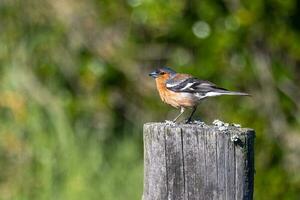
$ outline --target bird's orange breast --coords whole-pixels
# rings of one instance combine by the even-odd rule
[[[184,92],[174,92],[170,90],[166,87],[166,82],[167,78],[160,77],[162,78],[156,78],[156,83],[157,89],[162,100],[164,102],[172,106],[177,108],[180,107],[192,107],[199,103],[197,99],[193,94]]]

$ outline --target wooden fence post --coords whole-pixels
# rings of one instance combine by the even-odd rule
[[[231,126],[214,126],[191,124],[192,125],[180,124],[172,125],[164,123],[148,123],[144,125],[144,187],[143,200],[216,200],[253,200],[254,168],[254,142],[255,132],[251,129],[242,128]]]

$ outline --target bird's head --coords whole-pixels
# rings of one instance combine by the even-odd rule
[[[157,78],[168,78],[172,75],[176,74],[177,73],[173,70],[167,67],[161,67],[163,68],[159,68],[150,73],[149,76],[150,76],[156,79]]]

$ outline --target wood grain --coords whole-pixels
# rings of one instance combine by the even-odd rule
[[[253,199],[254,163],[254,140],[255,134],[252,129],[240,128],[229,126],[220,130],[220,127],[214,126],[191,124],[180,124],[172,125],[164,123],[148,123],[144,125],[144,188],[143,199],[146,200],[236,200],[249,200]],[[231,138],[236,135],[237,141]]]

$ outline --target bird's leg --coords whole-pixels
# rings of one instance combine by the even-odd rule
[[[190,123],[192,119],[192,117],[195,112],[197,108],[197,106],[194,106],[190,116],[189,117],[186,121],[186,123]]]
[[[186,108],[182,107],[181,108],[179,115],[174,118],[173,122],[175,123],[178,118],[184,113],[185,109]]]

